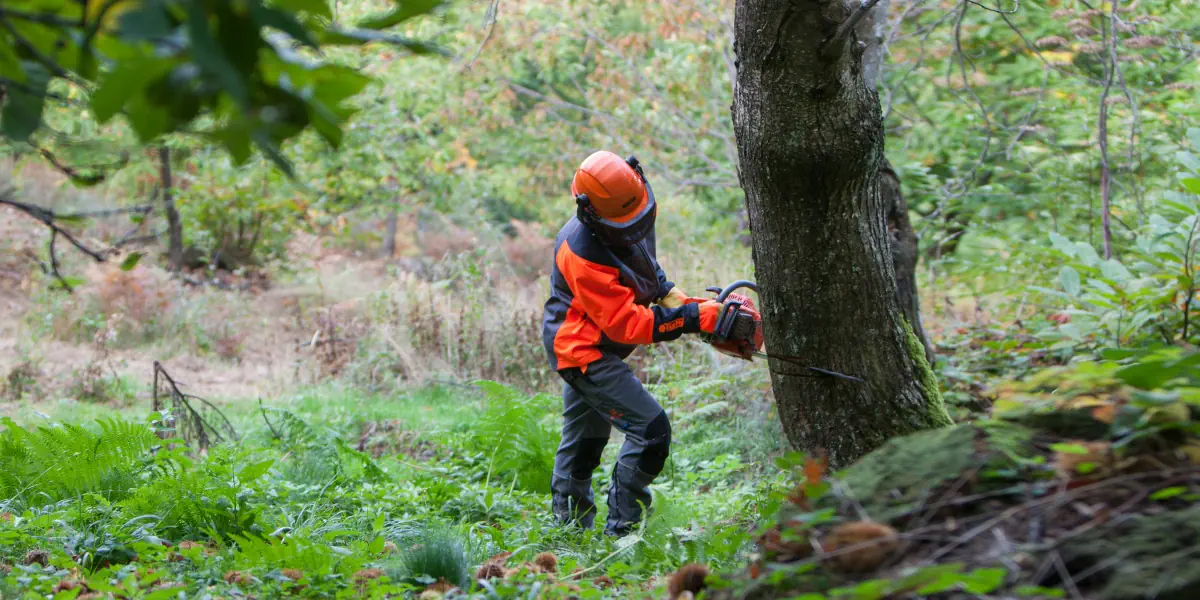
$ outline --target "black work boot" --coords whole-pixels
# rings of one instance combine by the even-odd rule
[[[574,524],[584,529],[590,529],[593,525],[596,509],[594,502],[591,484],[591,479],[585,480],[579,480],[568,477],[561,477],[556,475],[552,477],[552,511],[560,524]]]
[[[640,470],[617,463],[614,469],[608,497],[608,517],[606,525],[605,534],[616,537],[622,537],[630,533],[642,519],[643,507],[647,510],[650,508],[652,497],[648,487],[655,477]]]

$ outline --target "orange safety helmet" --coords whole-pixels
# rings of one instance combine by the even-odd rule
[[[602,150],[589,155],[578,168],[572,180],[571,191],[577,202],[577,215],[580,221],[591,229],[605,243],[616,246],[630,246],[642,240],[652,230],[656,217],[657,209],[652,190],[635,156],[623,159],[611,152]]]

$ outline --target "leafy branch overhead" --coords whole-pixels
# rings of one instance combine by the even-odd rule
[[[371,79],[353,68],[330,61],[322,50],[337,46],[360,46],[377,42],[403,47],[413,53],[437,52],[435,47],[387,30],[437,9],[442,0],[397,1],[389,13],[365,18],[352,28],[338,24],[327,0],[101,0],[80,3],[49,0],[6,0],[0,7],[0,131],[8,140],[35,144],[47,102],[69,103],[79,89],[89,95],[91,109],[102,124],[122,114],[143,144],[170,133],[186,133],[209,139],[228,150],[238,164],[246,162],[255,146],[289,175],[292,167],[281,151],[282,143],[311,128],[334,147],[341,145],[343,124],[355,111],[346,102],[364,89]]]

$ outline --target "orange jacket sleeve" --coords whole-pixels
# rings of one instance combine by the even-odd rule
[[[690,303],[674,309],[659,306],[647,307],[636,304],[633,291],[619,281],[619,270],[583,259],[572,252],[567,244],[563,244],[556,258],[559,269],[575,297],[575,301],[588,317],[594,321],[609,339],[622,344],[648,344],[675,339],[686,333],[696,333],[701,331],[702,320],[707,320],[710,332],[720,305],[711,307]],[[702,319],[702,313],[712,313],[703,315],[709,319]]]

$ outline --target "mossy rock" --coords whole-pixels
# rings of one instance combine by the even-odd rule
[[[848,495],[861,504],[875,520],[886,521],[917,506],[942,484],[953,481],[979,466],[980,478],[974,489],[980,491],[979,485],[993,483],[997,488],[1012,482],[995,473],[1015,472],[1023,459],[1030,459],[1037,453],[1032,445],[1033,431],[1020,425],[1001,421],[986,421],[924,431],[891,440],[837,475],[847,489]]]
[[[1031,410],[1009,413],[998,417],[1004,420],[1023,425],[1044,433],[1065,438],[1091,440],[1107,439],[1111,434],[1111,426],[1094,418],[1090,408],[1063,410]]]
[[[1099,600],[1154,598],[1161,600],[1188,600],[1200,598],[1200,552],[1196,551],[1200,544],[1200,505],[1183,510],[1140,516],[1099,528],[1064,543],[1059,550],[1071,573],[1081,573],[1103,563],[1110,565],[1080,584],[1097,591]]]

